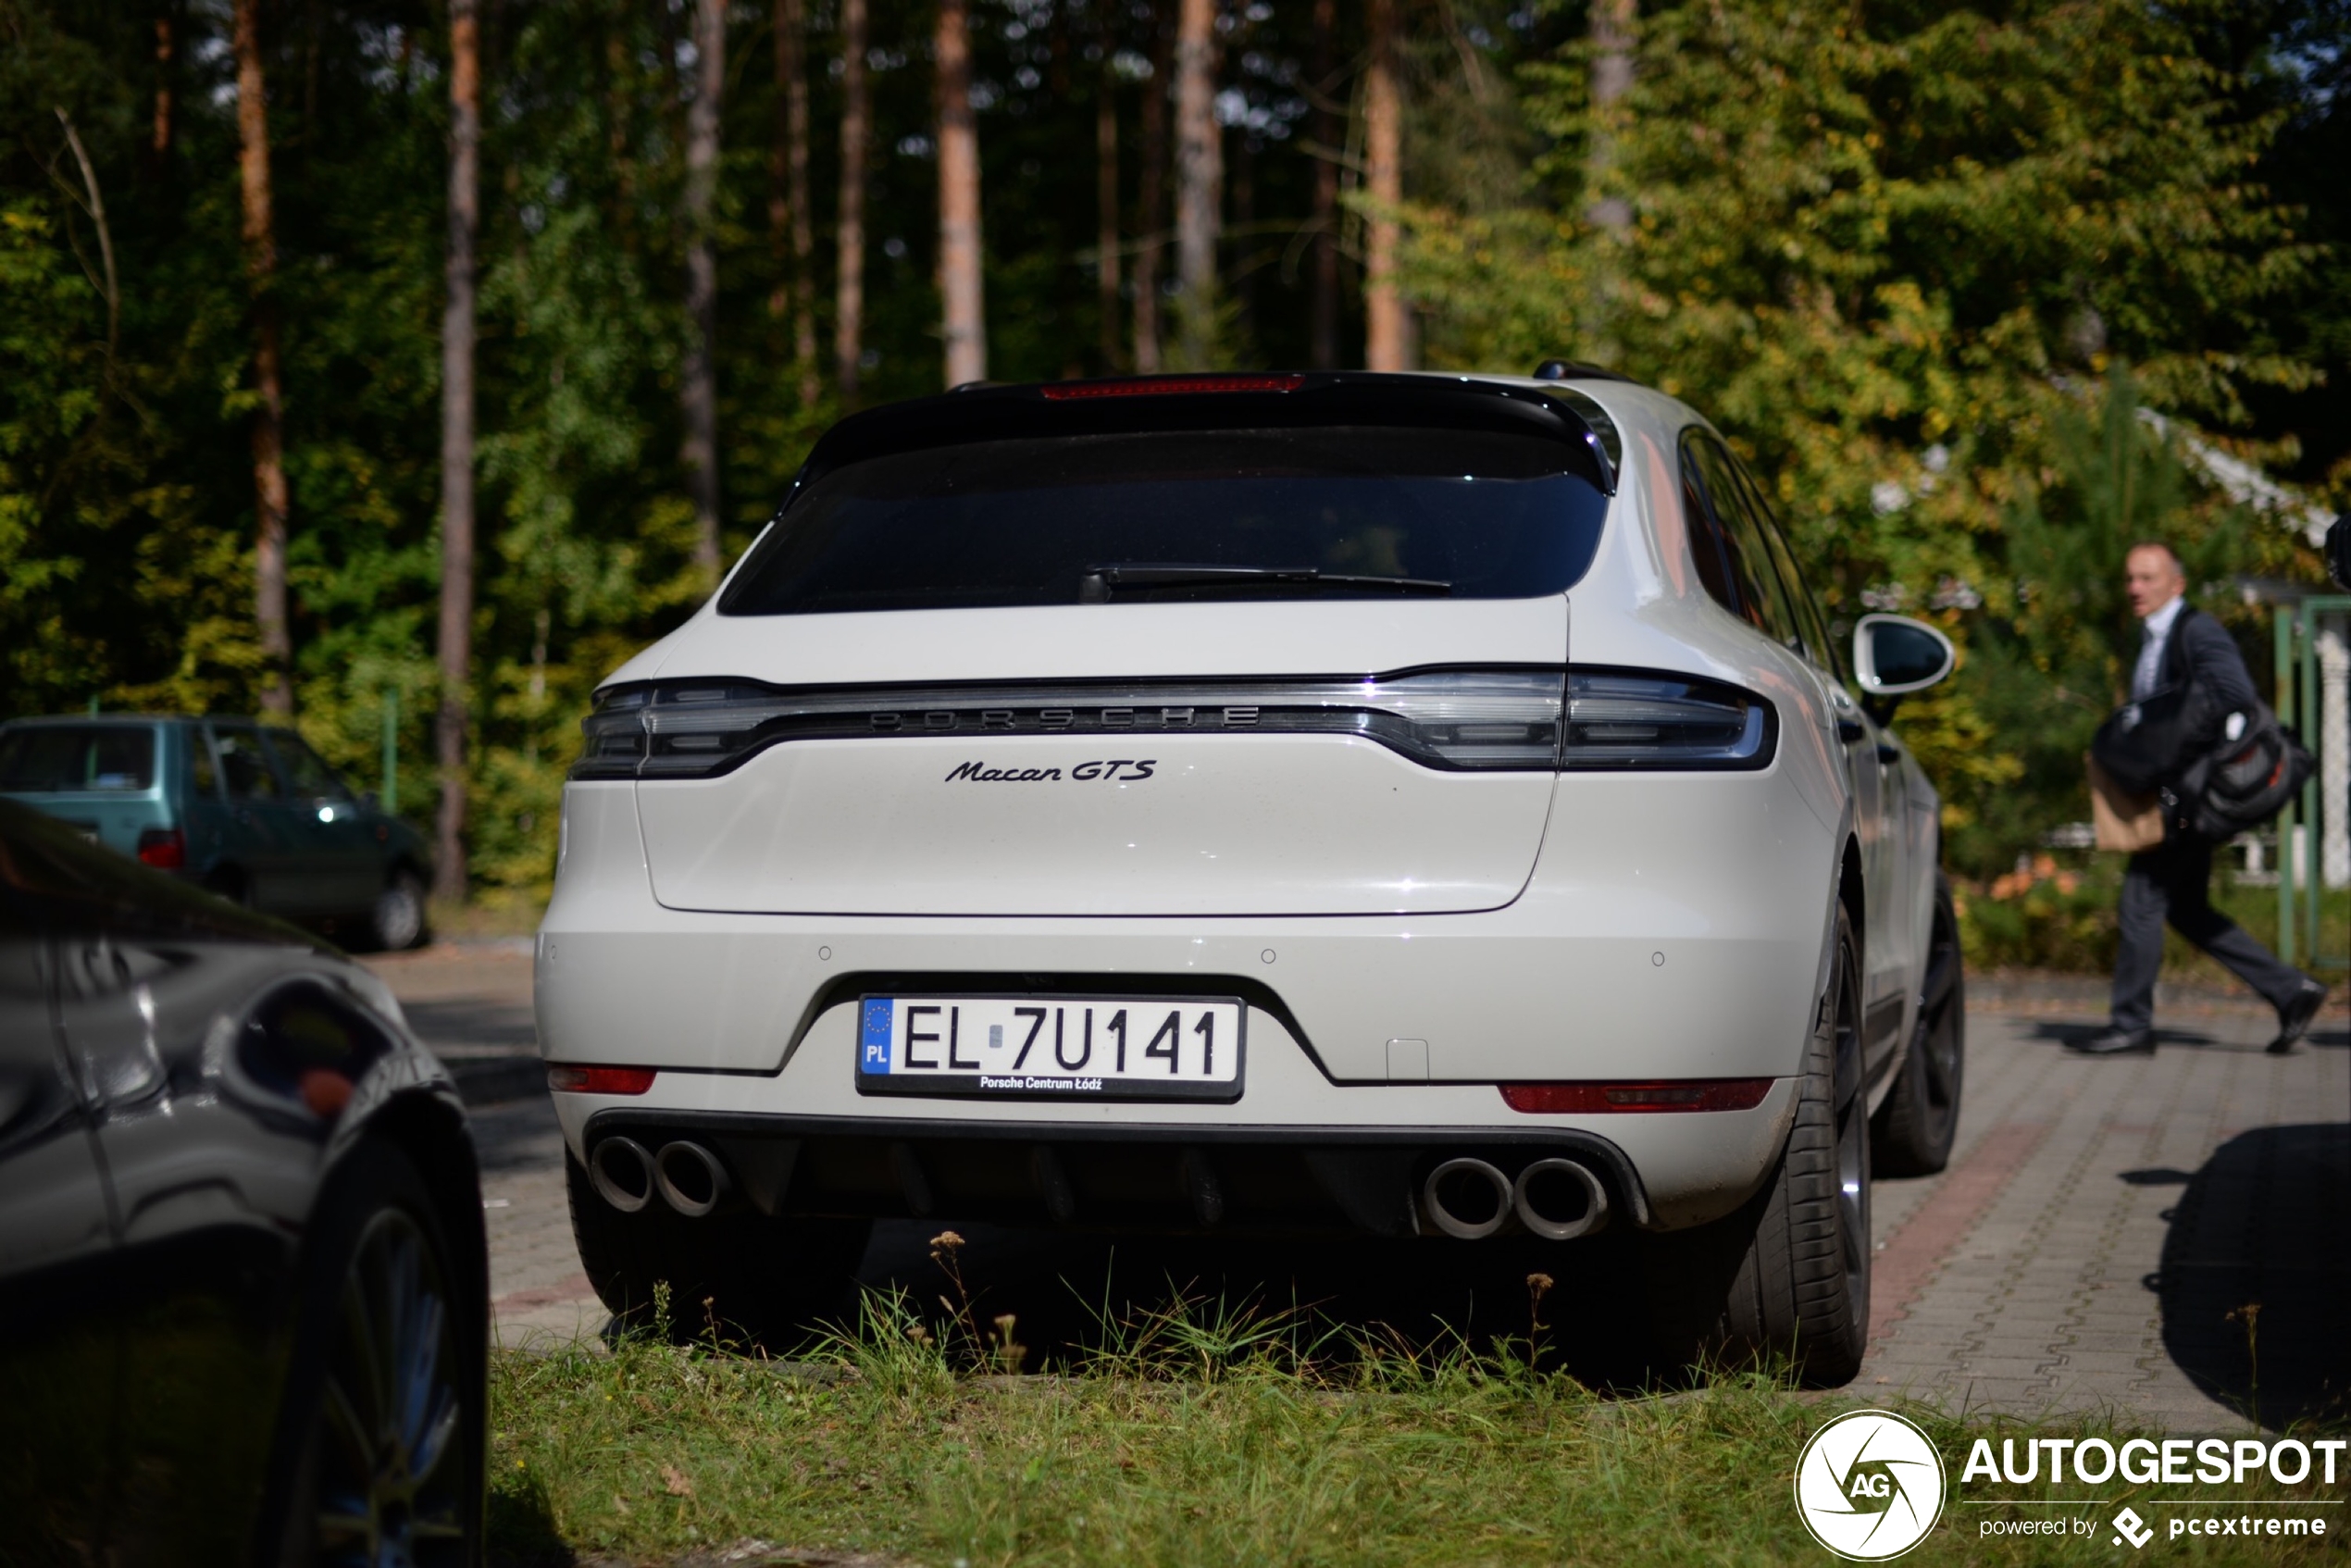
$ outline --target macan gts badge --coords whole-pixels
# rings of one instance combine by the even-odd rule
[[[1870,1172],[1940,1169],[1956,1128],[1963,1064],[1964,991],[1931,785],[1888,726],[1897,700],[1948,673],[1950,644],[1923,623],[1869,615],[1837,645],[1762,492],[1700,415],[1653,390],[1572,367],[1541,379],[1334,374],[1183,376],[979,389],[855,414],[821,438],[778,515],[700,612],[601,686],[566,793],[557,886],[538,944],[538,1019],[568,1148],[575,1224],[587,1272],[616,1312],[645,1313],[659,1280],[754,1333],[834,1305],[875,1219],[907,1216],[1146,1232],[1359,1235],[1434,1249],[1515,1234],[1565,1246],[1606,1230],[1628,1236],[1656,1355],[1792,1350],[1811,1382],[1849,1379],[1868,1325]]]

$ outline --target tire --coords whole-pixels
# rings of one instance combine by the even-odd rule
[[[421,945],[428,936],[424,885],[414,873],[403,867],[392,875],[370,914],[369,932],[378,949],[390,952],[404,951]]]
[[[1807,1388],[1838,1387],[1857,1375],[1867,1345],[1871,1267],[1869,1119],[1860,1083],[1860,967],[1859,945],[1847,913],[1839,906],[1827,1005],[1807,1045],[1793,1126],[1779,1161],[1760,1189],[1734,1215],[1698,1229],[1648,1238],[1648,1290],[1659,1356],[1681,1366],[1715,1359],[1744,1366],[1785,1358]]]
[[[692,1219],[669,1210],[656,1195],[633,1214],[616,1210],[598,1194],[584,1166],[566,1153],[566,1183],[574,1231],[584,1271],[600,1298],[624,1326],[655,1327],[655,1285],[669,1285],[669,1338],[681,1343],[710,1338],[786,1348],[820,1318],[840,1313],[852,1300],[854,1273],[871,1233],[869,1219],[775,1219],[740,1206]]]
[[[271,1517],[280,1564],[412,1563],[417,1568],[469,1568],[481,1561],[487,1308],[468,1295],[424,1181],[406,1156],[385,1142],[361,1143],[337,1169],[312,1218],[303,1269],[303,1311],[290,1368]]]
[[[1965,1004],[1962,963],[1956,916],[1948,884],[1939,877],[1919,1019],[1904,1064],[1871,1128],[1876,1173],[1895,1177],[1937,1174],[1947,1165],[1959,1122],[1965,1063]]]

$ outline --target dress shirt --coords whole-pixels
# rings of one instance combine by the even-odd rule
[[[2159,685],[2164,657],[2170,635],[2183,607],[2183,597],[2176,596],[2144,618],[2144,641],[2135,665],[2130,693],[2134,702],[2143,701],[2154,693]]]

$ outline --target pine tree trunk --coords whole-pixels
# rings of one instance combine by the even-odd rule
[[[835,344],[836,380],[844,409],[855,407],[861,368],[865,190],[871,116],[868,79],[866,0],[841,0],[843,58],[843,105],[840,135],[841,168],[838,207]]]
[[[156,68],[148,163],[150,175],[159,175],[167,163],[176,139],[175,82],[177,61],[176,17],[168,6],[155,20],[155,56]]]
[[[684,428],[682,457],[696,515],[695,559],[707,583],[715,585],[721,562],[715,371],[716,284],[713,222],[719,147],[719,110],[725,78],[724,46],[725,0],[695,0],[696,89],[689,108],[683,219],[688,237],[686,307],[689,320],[687,354],[681,370],[680,396]]]
[[[1619,241],[1630,234],[1633,215],[1630,204],[1616,187],[1621,142],[1634,78],[1633,53],[1637,15],[1637,0],[1592,0],[1588,16],[1593,58],[1590,91],[1593,122],[1586,160],[1587,217],[1593,224]]]
[[[814,404],[820,393],[814,301],[813,262],[814,240],[810,192],[810,124],[804,52],[806,28],[804,0],[776,0],[774,12],[776,72],[778,93],[777,139],[771,163],[770,223],[778,281],[769,302],[772,317],[790,315],[799,400],[803,409]]]
[[[479,218],[479,76],[477,0],[450,0],[451,130],[442,344],[442,559],[439,629],[441,699],[434,735],[441,791],[437,814],[435,896],[448,902],[463,902],[468,890],[464,827],[467,806],[466,745],[468,733],[475,534],[474,470],[475,436],[476,249]]]
[[[1177,327],[1183,364],[1192,369],[1211,368],[1218,354],[1218,304],[1217,249],[1221,233],[1222,137],[1214,114],[1215,0],[1180,0],[1176,48],[1177,149],[1176,249],[1180,289]]]
[[[286,550],[290,499],[284,467],[279,327],[274,292],[275,249],[266,93],[259,32],[259,0],[234,0],[232,46],[237,69],[243,247],[253,306],[255,390],[258,400],[251,438],[256,489],[255,605],[257,632],[266,668],[261,699],[264,711],[281,717],[292,715],[291,645],[287,606]]]
[[[1338,154],[1342,130],[1334,109],[1337,0],[1314,0],[1312,80],[1314,95],[1311,133],[1317,149],[1312,168],[1312,235],[1311,258],[1310,361],[1318,369],[1337,368],[1339,359],[1340,287],[1338,236]]]
[[[946,385],[952,387],[986,379],[987,372],[982,265],[980,180],[976,118],[971,105],[969,26],[966,0],[939,0],[935,50],[939,124],[939,278],[942,297]]]
[[[1133,365],[1137,372],[1149,373],[1161,369],[1160,254],[1164,233],[1164,198],[1163,177],[1166,161],[1166,101],[1171,65],[1169,38],[1153,11],[1153,71],[1142,93],[1140,118],[1141,139],[1137,221],[1138,236],[1133,317]]]
[[[1120,256],[1118,133],[1114,78],[1109,64],[1113,54],[1106,33],[1102,44],[1103,68],[1099,81],[1096,117],[1098,227],[1098,263],[1097,273],[1101,368],[1104,374],[1115,373],[1119,365],[1119,329]]]
[[[1367,194],[1377,208],[1390,208],[1400,200],[1400,93],[1395,46],[1396,0],[1370,0],[1370,58],[1365,97]],[[1394,218],[1376,211],[1366,223],[1366,367],[1376,371],[1399,371],[1408,367],[1404,309],[1396,280],[1399,230]]]

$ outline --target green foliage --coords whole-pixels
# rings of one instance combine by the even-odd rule
[[[2068,457],[2102,380],[2127,359],[2149,404],[2233,436],[2232,451],[2326,469],[2346,444],[2296,446],[2313,366],[2346,363],[2340,258],[2300,237],[2351,233],[2342,182],[2344,19],[2334,0],[2146,6],[2133,0],[2034,0],[1992,10],[1820,0],[1690,0],[1648,6],[1611,185],[1636,215],[1622,242],[1587,225],[1585,8],[1463,3],[1405,9],[1410,271],[1433,365],[1518,369],[1557,352],[1613,363],[1707,409],[1762,472],[1837,616],[1880,602],[1926,608],[1967,644],[1961,681],[1905,709],[1905,729],[1947,788],[1956,852],[1988,868],[2074,807],[2063,754],[2100,675],[2092,617],[2057,633],[2020,581],[2096,579],[2101,469]],[[236,94],[223,9],[172,7],[174,55],[157,62],[155,8],[116,0],[0,0],[0,715],[109,706],[250,710],[262,675],[253,620],[252,303],[240,239]],[[593,683],[690,612],[702,593],[680,460],[682,11],[609,0],[485,10],[477,576],[469,839],[477,888],[527,902],[553,865],[555,788]],[[387,692],[399,701],[404,808],[429,817],[440,556],[440,344],[447,134],[445,13],[395,0],[264,1],[261,17],[276,200],[298,722],[330,760],[372,784]],[[1013,380],[1105,370],[1095,275],[1095,106],[1109,93],[1120,121],[1120,243],[1171,268],[1166,212],[1138,213],[1138,106],[1171,6],[1008,0],[975,10],[992,375]],[[1362,9],[1342,6],[1330,81],[1312,82],[1312,6],[1225,6],[1227,238],[1212,320],[1191,324],[1225,357],[1306,363],[1310,192],[1331,158],[1358,185],[1361,118],[1330,147],[1307,147],[1312,98],[1347,108],[1361,60]],[[729,554],[756,534],[839,403],[802,397],[792,358],[790,247],[772,227],[773,17],[756,6],[731,11],[716,222],[723,521]],[[874,0],[864,400],[937,390],[936,198],[927,0]],[[2148,431],[2132,446],[2172,501],[2133,516],[2200,555],[2199,583],[2311,569],[2270,522],[2233,520]],[[808,42],[817,339],[829,349],[839,110],[837,6],[816,4]],[[1350,195],[1339,221],[1352,341],[1364,204]],[[57,111],[87,147],[106,215],[104,236]],[[171,136],[156,144],[157,89],[169,90]],[[112,246],[120,293],[108,302],[101,239]]]
[[[2146,534],[2176,541],[2204,585],[2246,571],[2315,576],[2312,559],[2272,524],[2250,524],[2188,480],[2175,449],[2135,418],[2139,403],[2222,424],[2244,419],[2250,391],[2307,384],[2307,367],[2258,347],[2260,322],[2300,286],[2314,260],[2284,212],[2245,175],[2278,129],[2277,118],[2235,113],[2228,81],[2198,55],[2188,14],[2108,0],[1969,10],[1773,0],[1735,5],[1645,6],[1632,110],[1616,131],[1612,193],[1631,199],[1636,222],[1622,238],[1586,222],[1589,47],[1574,40],[1521,73],[1525,111],[1549,138],[1529,199],[1499,211],[1449,199],[1413,209],[1411,279],[1430,314],[1430,355],[1449,366],[1523,365],[1559,353],[1618,367],[1704,409],[1758,465],[1835,619],[1897,606],[1934,616],[1967,650],[1960,678],[1947,693],[1905,709],[1904,731],[1944,788],[1961,864],[1998,865],[2055,823],[2079,816],[2078,749],[2110,692],[2121,542]]]

